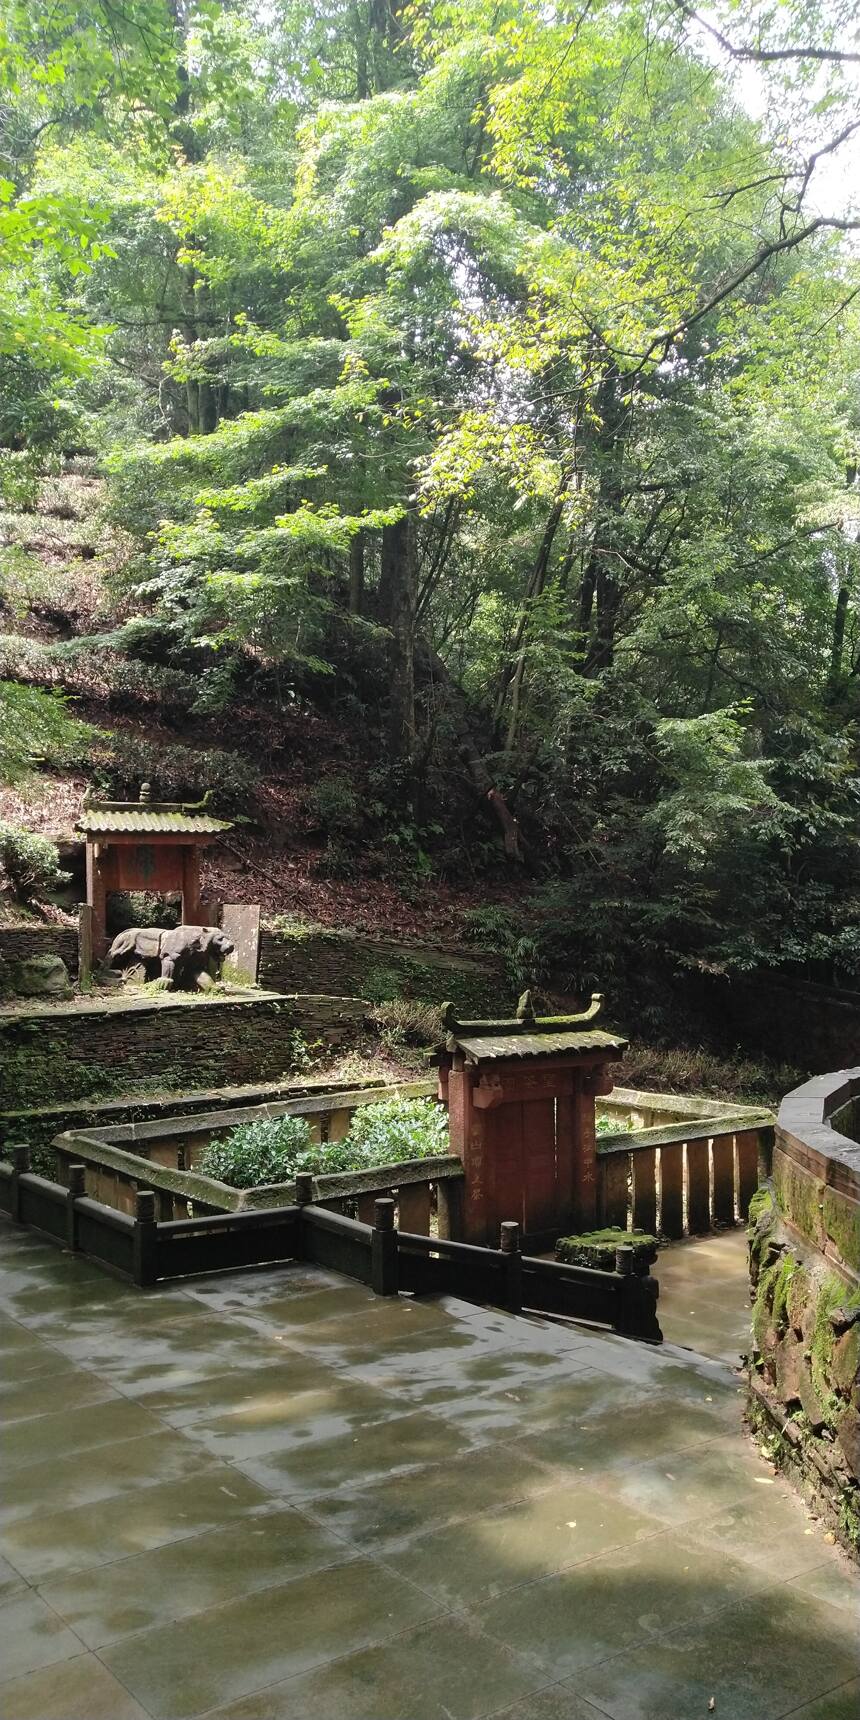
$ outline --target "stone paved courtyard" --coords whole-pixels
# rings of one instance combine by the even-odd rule
[[[739,1383],[724,1363],[668,1346],[662,1350],[464,1305],[377,1300],[357,1285],[302,1267],[200,1281],[192,1288],[142,1294],[4,1224],[0,1281],[4,1485],[0,1510],[0,1714],[4,1720],[174,1720],[206,1713],[236,1720],[569,1720],[692,1720],[713,1710],[724,1720],[856,1720],[860,1710],[858,1577],[742,1435]],[[676,1269],[667,1326],[694,1319],[692,1260]],[[732,1341],[721,1328],[710,1345],[716,1355]]]
[[[661,1251],[653,1271],[660,1284],[659,1316],[665,1342],[690,1348],[734,1367],[749,1345],[750,1318],[748,1249],[745,1229],[739,1228],[682,1241]]]

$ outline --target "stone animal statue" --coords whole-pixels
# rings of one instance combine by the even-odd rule
[[[142,978],[160,978],[168,989],[209,989],[219,975],[224,959],[235,947],[229,937],[217,927],[181,925],[168,931],[157,928],[132,928],[120,933],[112,942],[108,956],[108,966],[123,970],[140,969]]]

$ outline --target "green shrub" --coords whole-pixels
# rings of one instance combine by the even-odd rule
[[[358,868],[357,857],[347,844],[330,836],[316,860],[314,869],[317,875],[335,880],[349,879],[356,876]]]
[[[306,800],[311,814],[328,836],[346,836],[356,834],[362,825],[362,813],[359,798],[355,790],[346,778],[336,775],[323,778],[307,792]]]
[[[378,1028],[383,1043],[394,1049],[404,1045],[426,1047],[438,1045],[443,1036],[441,1013],[438,1007],[421,1001],[401,997],[385,1001],[371,1011],[371,1019]]]
[[[298,1172],[327,1175],[446,1154],[449,1150],[447,1116],[440,1106],[430,1099],[393,1098],[357,1108],[349,1135],[343,1141],[313,1144],[306,1120],[293,1116],[261,1120],[235,1128],[227,1138],[211,1142],[204,1151],[197,1168],[201,1173],[238,1189],[292,1181]]]
[[[310,1128],[305,1119],[288,1115],[279,1118],[265,1119],[237,1127],[224,1139],[211,1141],[204,1150],[197,1168],[200,1172],[232,1187],[245,1188],[291,1181],[297,1169],[306,1168],[303,1161],[311,1145]]]
[[[612,1136],[622,1133],[632,1133],[635,1129],[631,1118],[622,1118],[615,1116],[598,1116],[596,1120],[596,1135],[601,1136]]]
[[[259,773],[249,761],[232,752],[144,742],[137,736],[111,734],[95,753],[95,771],[98,787],[112,798],[121,799],[136,798],[143,780],[151,781],[154,795],[159,799],[197,801],[210,791],[210,811],[230,813],[245,810],[258,785]]]
[[[40,472],[38,456],[29,450],[23,451],[4,448],[0,451],[0,504],[4,509],[21,512],[33,512],[38,504]]]
[[[520,923],[512,910],[498,904],[487,904],[477,908],[466,909],[462,916],[462,928],[466,940],[494,953],[506,955],[521,935]]]
[[[0,822],[0,875],[5,875],[15,897],[25,904],[37,893],[54,888],[68,881],[69,874],[60,869],[58,852],[54,844],[45,837],[33,834],[9,823]]]
[[[107,917],[109,932],[114,936],[127,929],[141,927],[169,928],[180,924],[181,904],[178,896],[170,900],[161,894],[143,891],[109,892],[107,900]]]
[[[353,1116],[351,1129],[343,1145],[348,1145],[354,1158],[354,1169],[420,1158],[448,1154],[449,1148],[447,1113],[431,1098],[399,1098],[395,1097],[358,1108]]]

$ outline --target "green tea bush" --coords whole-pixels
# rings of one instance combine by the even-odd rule
[[[212,1141],[204,1150],[197,1168],[202,1173],[237,1189],[291,1181],[299,1171],[320,1175],[345,1172],[446,1154],[449,1150],[447,1114],[431,1099],[393,1098],[357,1108],[350,1133],[342,1142],[312,1143],[309,1126],[303,1118],[288,1116],[241,1125],[224,1139]]]
[[[69,874],[60,869],[58,852],[54,844],[45,837],[33,834],[9,823],[0,822],[0,881],[5,876],[13,894],[20,902],[26,903],[37,893],[54,888],[68,881]]]
[[[238,1189],[290,1181],[298,1170],[306,1168],[304,1161],[311,1146],[310,1128],[305,1119],[289,1115],[242,1125],[234,1130],[224,1139],[211,1141],[204,1150],[197,1168],[201,1173]]]
[[[406,1160],[447,1154],[449,1150],[448,1122],[445,1110],[430,1098],[395,1098],[360,1107],[354,1114],[350,1131],[343,1145],[349,1145],[356,1169]]]

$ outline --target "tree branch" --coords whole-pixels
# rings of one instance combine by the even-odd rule
[[[690,22],[694,22],[702,28],[734,59],[764,63],[777,63],[785,61],[809,61],[828,64],[860,63],[860,52],[814,47],[810,45],[775,49],[756,48],[735,44],[720,30],[682,0],[673,0],[675,10]]]

